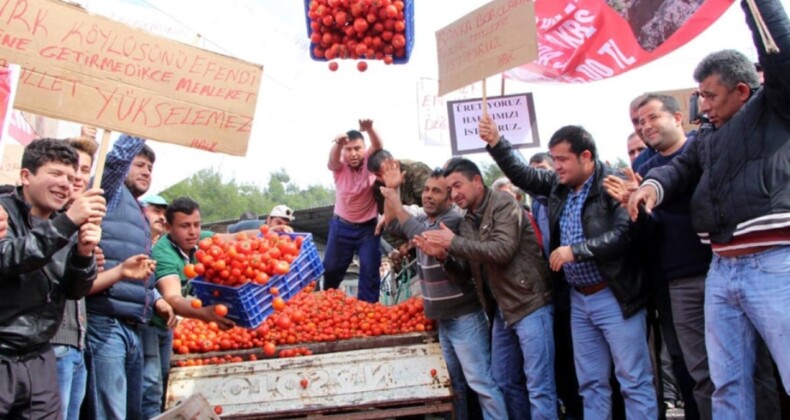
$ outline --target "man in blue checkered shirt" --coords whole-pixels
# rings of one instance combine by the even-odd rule
[[[574,357],[579,383],[579,391],[583,399],[585,418],[612,418],[610,376],[612,359],[625,402],[627,418],[658,418],[658,410],[646,337],[646,312],[644,305],[648,298],[647,284],[631,253],[633,234],[625,209],[605,193],[602,185],[604,178],[613,171],[597,160],[596,147],[591,135],[580,126],[566,126],[555,132],[549,143],[549,151],[555,161],[556,172],[542,171],[530,167],[512,148],[509,142],[500,136],[493,119],[482,117],[479,126],[480,137],[488,143],[487,149],[504,173],[518,187],[530,194],[548,197],[551,250],[549,260],[552,271],[571,285],[571,322]]]

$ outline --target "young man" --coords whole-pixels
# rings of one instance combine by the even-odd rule
[[[700,85],[701,109],[713,125],[713,129],[701,131],[696,140],[668,164],[650,171],[643,185],[629,198],[628,211],[635,220],[642,205],[648,211],[695,186],[690,208],[693,227],[704,243],[710,243],[714,255],[705,283],[705,343],[707,348],[711,378],[715,386],[712,401],[713,418],[754,418],[756,408],[753,375],[755,368],[757,335],[765,340],[777,365],[786,390],[790,391],[790,359],[786,350],[790,345],[790,315],[787,304],[790,299],[790,285],[787,281],[790,264],[790,126],[788,78],[790,74],[790,21],[781,3],[776,0],[756,0],[756,4],[780,50],[773,55],[767,52],[756,23],[746,4],[742,2],[764,72],[765,85],[761,88],[758,76],[751,61],[738,51],[726,50],[710,54],[695,68],[694,77]]]
[[[105,214],[105,202],[99,189],[89,190],[73,203],[66,212],[59,213],[71,196],[78,160],[77,152],[65,142],[52,139],[41,139],[28,144],[23,155],[20,174],[22,186],[17,188],[13,194],[0,197],[0,205],[8,215],[8,229],[0,241],[0,366],[0,418],[60,419],[62,415],[55,354],[49,342],[55,334],[62,320],[66,299],[80,299],[89,291],[96,276],[97,269],[93,252],[102,233],[97,223]],[[77,234],[77,242],[70,241],[73,234]]]
[[[448,255],[443,266],[452,272],[465,272],[474,279],[477,293],[488,313],[493,316],[492,345],[493,375],[505,395],[509,418],[527,418],[525,407],[529,404],[531,417],[538,419],[557,419],[557,403],[554,376],[554,343],[552,330],[553,318],[551,301],[552,295],[548,270],[531,224],[522,208],[510,194],[500,191],[493,191],[484,185],[479,168],[468,159],[454,158],[447,162],[444,173],[453,201],[467,213],[460,225],[458,235],[443,225],[441,229],[425,231],[422,235],[429,245],[438,247]],[[513,383],[513,371],[521,355],[526,386],[519,382]],[[441,259],[446,255],[434,254]]]
[[[615,374],[621,386],[627,418],[657,418],[658,410],[647,341],[645,302],[650,298],[643,274],[628,256],[632,236],[627,213],[603,191],[602,182],[612,171],[597,160],[596,147],[591,135],[579,126],[566,126],[555,132],[549,143],[549,150],[554,159],[556,172],[541,171],[527,166],[514,152],[509,142],[501,137],[493,120],[484,115],[479,124],[480,136],[488,144],[487,149],[504,173],[519,187],[531,194],[547,196],[551,229],[551,253],[549,259],[551,269],[571,285],[571,322],[574,357],[584,408],[584,416],[591,418],[610,418],[612,414],[610,378],[611,362],[614,358]]]
[[[213,236],[213,232],[201,230],[201,219],[199,205],[189,198],[181,197],[172,201],[165,210],[166,234],[152,248],[152,258],[157,261],[156,277],[156,286],[163,298],[172,306],[175,313],[183,317],[200,319],[206,322],[216,322],[221,329],[233,328],[233,321],[214,314],[214,306],[206,306],[196,309],[191,306],[191,299],[186,298],[187,283],[188,279],[184,273],[185,264],[196,262],[194,256],[199,240]],[[161,413],[164,394],[170,366],[170,356],[172,352],[172,334],[165,321],[156,316],[150,325],[142,326],[145,352],[144,371],[143,414],[145,418],[151,418]]]
[[[338,288],[356,252],[359,256],[360,266],[358,286],[358,299],[369,302],[379,302],[381,253],[380,246],[380,237],[375,233],[378,213],[372,187],[376,177],[367,169],[367,161],[369,156],[382,148],[382,144],[373,126],[372,120],[359,120],[360,131],[352,130],[336,137],[329,156],[328,167],[333,173],[336,189],[334,215],[330,221],[328,240],[323,262],[325,270],[324,288]],[[359,131],[368,132],[370,139],[370,147],[366,149],[363,134]]]
[[[144,282],[132,279],[123,279],[106,289],[87,298],[86,303],[89,318],[88,329],[88,338],[95,375],[95,389],[93,395],[96,399],[96,417],[117,419],[128,418],[142,418],[143,352],[140,325],[148,323],[154,310],[171,324],[176,321],[170,305],[156,292],[153,279],[149,278]],[[103,232],[101,247],[105,256],[107,269],[111,269],[129,257],[140,254],[150,255],[151,241],[149,224],[137,199],[148,190],[155,156],[152,150],[144,144],[144,140],[122,134],[107,157],[106,168],[102,184],[108,203],[108,213],[102,224]]]
[[[478,396],[485,419],[503,419],[508,416],[504,398],[492,375],[490,340],[488,322],[472,282],[468,276],[457,279],[449,279],[436,258],[417,249],[418,270],[426,317],[437,320],[440,344],[449,371],[454,392],[453,408],[456,418],[467,419],[467,388],[471,388]],[[419,240],[421,234],[427,230],[438,229],[441,223],[455,231],[463,217],[452,206],[442,169],[434,171],[425,182],[421,196],[424,214],[414,217],[405,209],[397,191],[400,184],[400,167],[392,166],[388,173],[396,172],[394,177],[383,177],[396,182],[384,182],[388,187],[382,187],[381,192],[386,201],[385,210],[385,220],[393,220],[388,226],[388,231],[398,237]]]

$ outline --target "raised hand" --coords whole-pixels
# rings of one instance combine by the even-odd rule
[[[637,189],[630,197],[627,208],[630,217],[632,221],[637,221],[640,206],[643,206],[648,215],[652,213],[652,209],[656,206],[657,198],[657,191],[652,185],[646,185]]]
[[[633,172],[632,168],[626,168],[624,172],[626,176],[626,180],[616,175],[610,175],[605,178],[603,184],[607,192],[611,197],[619,202],[623,207],[627,206],[630,197],[633,192],[637,190],[642,179],[641,176]]]
[[[359,119],[359,125],[360,131],[365,132],[366,132],[370,131],[373,127],[373,121],[370,119]]]
[[[481,118],[479,122],[479,135],[482,140],[487,143],[493,148],[498,142],[500,137],[495,121],[488,116],[484,114]]]
[[[382,178],[384,183],[387,187],[396,189],[400,187],[404,181],[406,172],[400,170],[400,162],[394,159],[390,159],[382,163]]]
[[[144,254],[140,254],[127,258],[121,265],[121,274],[123,278],[142,280],[146,280],[154,273],[156,266],[156,262]]]
[[[66,216],[73,222],[78,225],[82,225],[90,219],[94,222],[103,218],[106,212],[106,201],[102,195],[104,191],[99,188],[93,188],[86,191],[74,201],[66,212]]]
[[[437,245],[428,242],[427,240],[420,236],[416,236],[412,239],[411,244],[425,254],[437,258],[446,258],[448,252],[443,248]]]

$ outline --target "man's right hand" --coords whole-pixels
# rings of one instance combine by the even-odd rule
[[[156,266],[156,262],[144,254],[140,254],[127,258],[121,265],[121,274],[123,278],[139,280],[146,280],[154,273]]]
[[[4,238],[5,237],[7,233],[8,223],[8,215],[5,210],[1,205],[0,208],[0,239]]]
[[[215,322],[221,330],[228,330],[234,327],[235,323],[231,320],[225,317],[220,316],[215,313],[215,305],[202,307],[196,311],[200,312],[199,313],[199,317],[202,321],[207,322]]]
[[[105,216],[106,210],[106,202],[103,196],[103,190],[99,188],[93,188],[84,192],[80,197],[75,200],[66,212],[66,216],[77,225],[81,225],[90,219],[101,219]]]
[[[487,115],[481,117],[479,124],[479,134],[480,138],[484,141],[491,147],[495,147],[499,141],[500,137],[495,121]]]
[[[393,159],[389,159],[382,164],[382,178],[386,187],[396,189],[401,186],[406,176],[406,172],[400,170],[400,161]]]
[[[649,215],[656,205],[657,199],[657,190],[651,185],[644,185],[636,190],[630,197],[627,208],[630,217],[632,221],[636,221],[639,214],[639,209],[642,205]]]
[[[604,179],[603,184],[606,191],[611,197],[619,202],[622,206],[626,206],[632,193],[637,190],[643,178],[638,174],[633,172],[632,168],[627,168],[624,170],[627,179],[623,179],[616,175],[609,175]]]
[[[369,132],[373,127],[373,120],[369,119],[360,119],[359,121],[359,125],[360,131],[365,132]]]

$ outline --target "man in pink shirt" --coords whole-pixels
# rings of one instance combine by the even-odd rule
[[[369,302],[379,301],[380,275],[379,269],[381,260],[380,237],[375,233],[377,222],[377,208],[373,193],[375,175],[366,168],[369,155],[382,148],[381,142],[373,127],[372,120],[364,119],[359,121],[360,131],[352,130],[337,137],[329,155],[328,167],[333,173],[336,189],[336,196],[333,216],[330,222],[327,246],[324,257],[324,288],[337,288],[342,281],[355,253],[359,256],[360,263],[358,289],[358,299]],[[367,132],[370,138],[370,147],[366,149],[364,137],[361,132]]]

